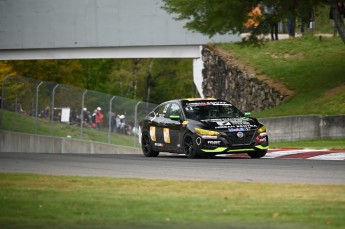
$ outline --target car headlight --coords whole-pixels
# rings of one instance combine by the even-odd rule
[[[199,128],[195,128],[196,133],[197,133],[201,135],[215,136],[219,136],[220,134],[219,132],[215,131],[207,130]]]
[[[262,127],[258,129],[258,133],[262,133],[266,132],[266,126],[262,126]]]

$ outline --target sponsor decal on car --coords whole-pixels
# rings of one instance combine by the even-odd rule
[[[237,135],[238,138],[243,138],[244,137],[244,133],[242,132],[238,132]]]
[[[219,137],[217,136],[213,136],[205,135],[200,136],[204,139],[216,139]]]
[[[152,141],[156,141],[156,128],[154,126],[150,126],[150,136]]]
[[[186,103],[187,108],[188,107],[201,106],[232,106],[232,105],[222,101],[201,101],[199,102],[194,102]]]
[[[164,128],[163,130],[164,142],[166,143],[170,143],[170,135],[169,128]]]
[[[209,140],[208,142],[207,140],[207,144],[211,146],[219,146],[221,143],[221,141],[213,141]]]

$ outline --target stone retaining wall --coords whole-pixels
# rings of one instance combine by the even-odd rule
[[[233,103],[237,107],[243,111],[249,111],[254,112],[273,107],[281,103],[285,97],[280,91],[270,86],[265,82],[261,81],[253,75],[250,75],[238,66],[228,61],[228,62],[218,55],[215,51],[208,47],[204,47],[202,51],[202,58],[204,63],[203,76],[203,92],[205,97],[212,97],[224,99]]]

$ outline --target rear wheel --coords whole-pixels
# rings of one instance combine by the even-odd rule
[[[145,157],[157,157],[159,154],[159,152],[153,150],[152,148],[150,139],[148,135],[147,134],[143,134],[142,137],[142,151]]]
[[[267,150],[257,150],[253,152],[249,152],[248,155],[252,158],[260,158],[265,156],[267,152]]]
[[[192,137],[191,136],[187,136],[184,138],[183,151],[184,149],[184,154],[185,154],[187,158],[198,158],[199,156],[195,148]]]

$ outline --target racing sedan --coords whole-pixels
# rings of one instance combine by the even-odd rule
[[[139,140],[141,144],[143,153],[147,157],[157,157],[160,152],[165,152],[185,154],[187,158],[191,158],[206,157],[210,158],[218,154],[227,154],[246,153],[252,158],[260,158],[265,156],[269,147],[268,140],[268,136],[266,132],[266,127],[255,118],[251,117],[251,113],[244,113],[229,102],[224,100],[211,98],[205,99],[196,99],[185,99],[168,101],[159,105],[142,120],[139,124]]]

